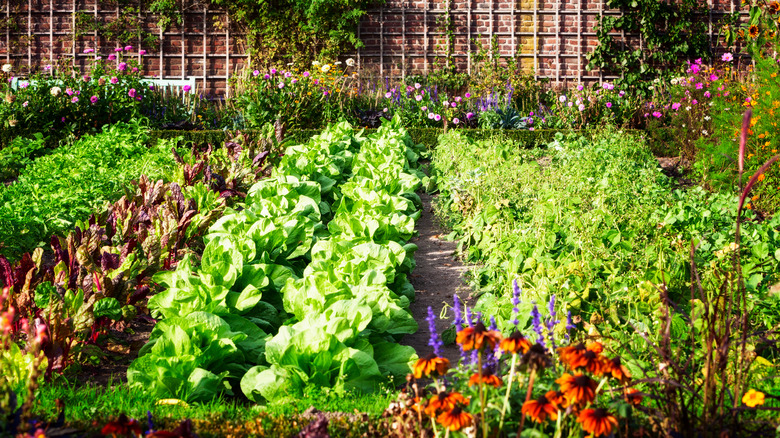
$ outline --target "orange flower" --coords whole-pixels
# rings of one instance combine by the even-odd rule
[[[626,388],[624,396],[626,402],[633,405],[638,405],[642,402],[643,396],[637,389],[633,388]]]
[[[508,337],[503,339],[500,343],[500,349],[506,352],[510,353],[515,354],[519,352],[525,353],[531,348],[531,344],[529,340],[522,335],[523,334],[516,330]]]
[[[588,376],[581,373],[576,373],[573,377],[570,373],[565,373],[555,382],[560,385],[560,389],[572,403],[585,404],[593,401],[595,397],[595,390],[597,386],[596,382]]]
[[[521,410],[522,414],[527,415],[534,421],[538,423],[542,423],[546,421],[548,416],[551,420],[556,420],[558,416],[558,409],[545,395],[533,400],[530,400],[524,403]]]
[[[562,391],[548,391],[546,394],[547,399],[553,404],[560,410],[567,408],[570,404],[568,399]]]
[[[457,392],[446,392],[442,391],[432,397],[429,401],[425,411],[428,415],[433,416],[440,412],[449,411],[459,404],[464,406],[468,405],[470,401]]]
[[[609,435],[611,432],[613,427],[618,425],[617,419],[604,409],[600,408],[596,409],[584,409],[579,415],[577,421],[582,423],[583,430],[590,433],[596,437]]]
[[[503,385],[503,381],[498,377],[489,369],[483,369],[481,373],[477,373],[473,374],[469,380],[469,386],[472,386],[481,382],[498,388]]]
[[[769,13],[772,14],[777,14],[780,10],[780,3],[776,2],[778,1],[773,1],[769,4],[768,9]]]
[[[759,33],[759,29],[758,26],[754,25],[751,25],[749,28],[748,32],[750,37],[753,38],[754,38],[758,37]]]
[[[744,394],[742,401],[747,406],[752,408],[765,403],[765,394],[761,392],[757,391],[751,388],[747,393]]]
[[[578,362],[580,357],[587,350],[583,342],[572,346],[562,347],[558,349],[559,360],[571,368],[575,368],[571,364]]]
[[[492,350],[501,339],[500,333],[496,331],[487,330],[482,322],[478,322],[475,326],[466,328],[457,333],[456,342],[461,345],[464,351],[468,351],[473,349],[480,350],[485,346]]]
[[[460,406],[456,406],[452,409],[444,412],[437,417],[437,421],[442,425],[452,431],[456,431],[468,426],[473,422],[473,416],[463,411]]]
[[[626,367],[622,365],[620,357],[616,357],[606,362],[609,368],[609,371],[604,371],[611,373],[612,377],[624,384],[628,382],[631,378],[630,374]]]
[[[424,377],[440,376],[445,375],[449,367],[449,360],[445,358],[439,357],[435,354],[432,353],[426,357],[418,359],[418,360],[414,366],[414,377],[418,379]]]
[[[577,357],[573,358],[569,365],[572,369],[583,368],[596,375],[600,375],[612,369],[607,363],[607,361],[599,352],[601,351],[600,344],[598,344],[598,348],[591,349],[591,344],[584,352]]]

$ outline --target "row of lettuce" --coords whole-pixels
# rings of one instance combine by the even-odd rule
[[[162,397],[173,397],[189,401],[206,400],[220,394],[235,394],[240,390],[248,399],[260,402],[300,396],[308,384],[341,391],[369,392],[391,377],[405,377],[416,357],[414,349],[396,344],[400,337],[418,330],[408,308],[415,292],[406,276],[413,268],[415,245],[409,243],[421,203],[414,191],[421,185],[421,175],[415,168],[418,156],[413,143],[396,118],[366,139],[345,122],[330,127],[304,145],[290,147],[270,177],[252,186],[243,205],[227,213],[210,228],[204,239],[206,244],[199,264],[186,257],[173,272],[161,273],[154,279],[166,287],[147,304],[153,316],[160,319],[138,357],[128,370],[128,382]]]

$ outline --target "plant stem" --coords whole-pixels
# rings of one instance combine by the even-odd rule
[[[507,389],[505,395],[504,403],[502,408],[501,417],[499,425],[499,431],[502,430],[505,419],[505,415],[509,404],[508,400],[509,398],[511,388],[513,384],[513,380],[516,366],[517,353],[513,353],[510,370],[509,380],[507,385]]]
[[[481,418],[483,434],[483,438],[487,438],[487,424],[485,416],[485,398],[483,385],[482,372],[482,353],[480,349],[478,352],[478,362],[479,384],[479,392],[480,404]]]
[[[532,368],[529,378],[528,388],[524,403],[529,401],[531,396],[534,381],[536,372],[536,368]],[[525,415],[522,415],[519,427],[517,432],[517,436],[519,437],[524,427]]]

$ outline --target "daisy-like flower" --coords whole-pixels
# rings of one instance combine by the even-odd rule
[[[469,382],[469,386],[472,386],[481,382],[498,388],[503,385],[503,381],[497,376],[491,370],[487,368],[483,368],[480,373],[475,373],[470,377]]]
[[[461,345],[464,351],[468,351],[473,349],[480,350],[484,347],[487,346],[489,350],[493,350],[497,344],[501,341],[501,336],[499,332],[487,329],[481,321],[471,327],[466,327],[457,333],[456,342]]]
[[[552,361],[545,347],[538,343],[535,343],[521,358],[521,364],[526,365],[534,369],[539,370],[546,368],[552,365]]]
[[[577,421],[582,423],[583,430],[591,434],[596,437],[609,435],[614,427],[618,424],[617,420],[614,416],[610,415],[608,411],[602,408],[596,409],[584,409],[579,415]]]
[[[565,394],[561,391],[554,391],[550,390],[545,395],[552,405],[553,403],[560,411],[566,408],[571,404]]]
[[[751,389],[743,395],[742,402],[747,406],[752,408],[765,403],[765,394],[761,392],[757,391],[753,389]]]
[[[346,65],[349,67],[353,67],[356,64],[354,59],[352,58],[348,58],[346,61]]]
[[[780,5],[777,1],[773,1],[768,5],[767,9],[769,13],[773,14],[777,14],[780,10]]]
[[[473,416],[466,412],[464,412],[460,406],[456,406],[452,409],[444,412],[437,417],[437,421],[442,425],[452,431],[457,431],[472,424],[473,420]]]
[[[50,94],[55,97],[59,95],[61,92],[62,91],[60,87],[55,86],[50,89]]]
[[[524,403],[521,409],[522,415],[528,415],[534,421],[538,423],[544,423],[547,419],[556,420],[558,416],[558,409],[555,404],[553,404],[545,394],[536,399],[530,400]]]
[[[601,375],[611,369],[607,364],[607,360],[599,353],[603,350],[600,343],[594,343],[587,346],[585,351],[569,363],[572,369],[584,368],[589,372],[595,375]]]
[[[581,373],[576,373],[572,375],[568,373],[564,373],[556,382],[560,385],[560,389],[572,403],[581,404],[586,404],[595,400],[595,391],[598,383],[588,376]]]
[[[757,25],[751,25],[748,30],[748,33],[751,38],[757,38],[760,32],[759,29]]]
[[[639,405],[642,401],[643,397],[642,393],[638,390],[634,388],[627,388],[624,394],[624,398],[627,403],[634,405]]]
[[[459,405],[462,406],[469,406],[470,400],[463,397],[463,395],[457,392],[448,392],[442,391],[430,398],[424,411],[430,416],[434,416],[442,412],[450,411]]]
[[[623,365],[622,365],[620,357],[616,357],[606,362],[608,369],[609,370],[604,372],[611,374],[611,376],[619,381],[623,384],[627,383],[632,378],[627,368]]]
[[[500,343],[500,349],[504,351],[509,353],[516,354],[519,352],[526,353],[531,347],[531,343],[523,334],[516,329],[510,336],[503,339]]]
[[[445,358],[440,357],[433,353],[424,358],[421,358],[415,363],[413,371],[415,379],[416,378],[439,376],[444,376],[449,368],[449,360]]]
[[[13,67],[12,66],[10,63],[5,63],[7,64],[3,64],[2,68],[2,72],[5,73],[9,73],[11,72]]]
[[[733,59],[733,55],[729,52],[722,54],[721,60],[724,62],[731,62]]]
[[[321,67],[321,72],[324,73],[328,73],[330,71],[331,67],[329,64],[326,64]]]

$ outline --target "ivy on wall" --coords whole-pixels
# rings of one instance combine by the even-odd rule
[[[640,85],[645,81],[661,76],[666,72],[677,71],[682,62],[699,58],[710,58],[710,48],[706,24],[701,18],[707,16],[708,9],[705,4],[696,0],[683,0],[672,2],[653,0],[606,0],[606,7],[620,9],[623,16],[602,16],[595,30],[600,44],[587,55],[589,61],[588,69],[600,68],[605,71],[623,75],[622,81],[629,85]],[[644,47],[629,44],[613,31],[640,34]]]
[[[160,47],[157,29],[150,30],[145,25],[149,17],[156,19],[158,28],[166,30],[171,26],[183,25],[183,10],[201,10],[205,7],[217,11],[225,11],[229,17],[231,25],[245,35],[245,42],[254,61],[259,64],[282,61],[310,61],[316,58],[332,59],[363,44],[357,35],[359,21],[369,7],[380,5],[385,0],[116,0],[110,1],[98,0],[98,10],[116,10],[117,14],[108,20],[89,11],[75,12],[75,33],[68,38],[76,38],[93,33],[99,34],[104,41],[124,45],[140,44],[149,50],[156,50]],[[18,23],[14,18],[27,19],[26,6],[23,15],[16,6],[27,5],[26,0],[11,0],[12,8],[11,19],[0,21],[0,30],[17,31]],[[225,25],[220,22],[216,22],[217,27]],[[16,38],[19,43],[28,44]],[[19,17],[12,16],[19,12]]]

